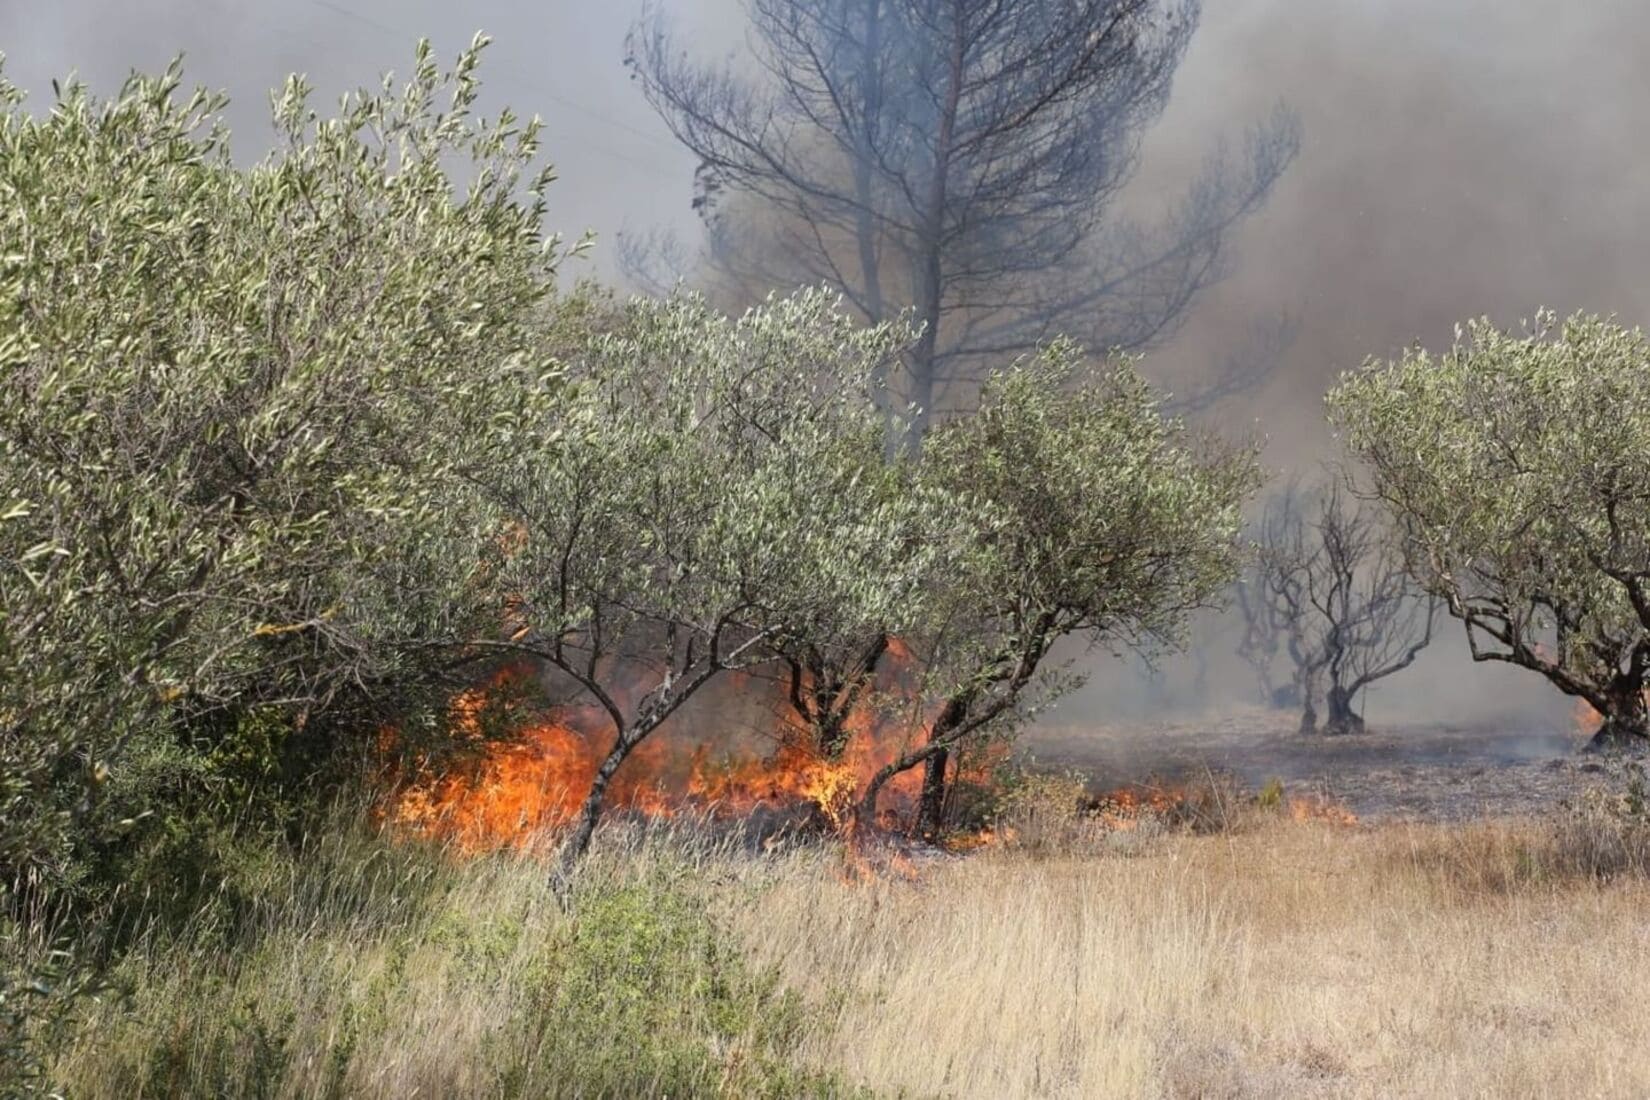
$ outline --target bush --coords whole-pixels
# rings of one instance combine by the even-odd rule
[[[117,899],[191,898],[194,886],[224,875],[222,834],[249,819],[269,834],[293,834],[319,774],[372,736],[386,715],[427,712],[446,688],[438,642],[498,626],[476,580],[498,531],[458,476],[480,431],[554,416],[563,387],[545,349],[560,248],[541,233],[548,173],[537,171],[537,126],[472,118],[479,41],[444,75],[422,45],[407,86],[356,94],[329,120],[311,109],[303,80],[294,77],[276,97],[277,152],[248,168],[231,159],[221,97],[181,91],[180,70],[131,79],[107,102],[70,81],[47,113],[24,110],[21,92],[0,78],[0,390],[0,837],[0,917],[17,923],[80,905],[83,929],[106,935]],[[38,936],[0,929],[1,985],[26,982],[12,967]]]
[[[733,858],[657,835],[632,845],[598,848],[565,913],[553,903],[540,863],[511,856],[455,861],[438,849],[387,842],[344,820],[299,852],[250,837],[235,882],[201,901],[187,924],[154,924],[112,974],[123,994],[83,1012],[54,1068],[57,1084],[76,1097],[207,1095],[237,1097],[444,1095],[630,1097],[842,1095],[849,1089],[788,1062],[787,1051],[810,1018],[802,1003],[736,954],[710,912],[705,881],[742,873]]]
[[[331,120],[314,113],[300,78],[276,96],[280,150],[248,169],[232,162],[219,97],[182,93],[180,71],[132,79],[106,103],[70,82],[48,114],[24,111],[19,91],[0,81],[0,233],[8,242],[0,283],[0,595],[8,612],[0,624],[0,885],[118,886],[131,845],[236,812],[253,786],[311,773],[348,732],[369,733],[382,713],[425,705],[418,688],[436,672],[429,641],[496,624],[498,609],[477,603],[474,580],[495,533],[454,476],[475,433],[461,427],[553,413],[559,384],[544,359],[543,309],[553,291],[558,252],[540,233],[546,177],[534,174],[536,127],[472,119],[478,44],[444,76],[423,47],[407,87],[356,95]],[[100,874],[87,876],[88,848],[121,834]],[[474,168],[474,186],[454,183],[458,164]]]
[[[1095,839],[1097,831],[1089,811],[1090,797],[1086,778],[1074,772],[1040,773],[1032,771],[1021,771],[1006,776],[998,797],[993,829],[1006,846],[1034,854],[1061,854],[1090,845]]]

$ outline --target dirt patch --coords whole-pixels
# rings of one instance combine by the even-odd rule
[[[1579,752],[1587,737],[1554,730],[1410,724],[1371,729],[1363,734],[1334,737],[1299,735],[1294,714],[1251,709],[1209,717],[1075,727],[1046,724],[1029,732],[1022,744],[1040,766],[1079,768],[1099,790],[1156,776],[1167,782],[1185,782],[1210,773],[1230,775],[1252,790],[1276,777],[1291,793],[1314,792],[1347,805],[1363,820],[1461,821],[1480,817],[1542,813],[1573,797],[1604,770],[1598,758]]]

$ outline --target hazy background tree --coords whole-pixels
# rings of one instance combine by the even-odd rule
[[[1369,472],[1371,490],[1401,535],[1406,564],[1418,583],[1463,624],[1474,660],[1508,663],[1537,672],[1564,693],[1585,700],[1601,717],[1599,740],[1650,737],[1644,685],[1650,662],[1650,347],[1641,331],[1581,313],[1562,324],[1544,311],[1523,332],[1503,331],[1484,319],[1469,324],[1449,352],[1436,356],[1416,347],[1392,362],[1373,361],[1345,378],[1330,396],[1331,412]]]
[[[1246,629],[1241,652],[1267,685],[1272,684],[1272,664],[1279,653],[1288,659],[1289,688],[1272,690],[1273,701],[1288,697],[1302,708],[1301,733],[1317,732],[1320,697],[1327,710],[1323,730],[1330,734],[1358,733],[1366,727],[1363,716],[1354,708],[1357,697],[1370,686],[1409,667],[1431,640],[1436,604],[1418,590],[1405,571],[1402,555],[1386,536],[1375,516],[1347,498],[1338,484],[1305,491],[1293,482],[1269,500],[1259,526],[1256,563],[1240,589]]]
[[[839,288],[872,323],[912,310],[922,335],[905,356],[897,393],[920,408],[911,430],[920,437],[931,415],[970,404],[985,369],[1061,333],[1097,350],[1145,348],[1175,330],[1197,295],[1225,274],[1229,230],[1259,207],[1298,149],[1298,124],[1282,109],[1250,131],[1241,157],[1214,150],[1196,181],[1153,223],[1120,212],[1117,199],[1134,175],[1142,138],[1167,103],[1172,79],[1201,15],[1197,0],[1079,0],[1075,3],[1003,3],[999,0],[751,0],[748,6],[755,65],[705,65],[690,58],[663,16],[654,9],[631,31],[628,61],[644,93],[680,142],[699,159],[694,202],[709,228],[706,256],[717,273],[745,291],[817,280]],[[1260,328],[1253,347],[1224,359],[1211,391],[1247,388],[1275,362],[1280,328]]]

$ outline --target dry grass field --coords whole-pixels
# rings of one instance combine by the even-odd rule
[[[740,926],[756,957],[776,961],[793,985],[818,988],[844,982],[852,992],[828,1024],[809,1034],[808,1056],[882,1089],[918,1095],[997,1097],[1184,1096],[1642,1096],[1650,1093],[1650,1021],[1638,1008],[1650,967],[1650,889],[1643,881],[1583,882],[1560,870],[1569,857],[1545,828],[1518,823],[1349,829],[1316,823],[1278,823],[1238,836],[1167,838],[1132,854],[1039,859],[994,854],[932,869],[918,879],[847,888],[806,876],[784,877],[742,914]]]
[[[1641,1005],[1650,980],[1650,849],[1642,819],[1604,801],[1562,819],[1350,826],[1247,808],[1224,828],[1202,835],[1146,827],[1112,833],[1048,832],[962,856],[916,858],[870,874],[845,872],[841,851],[811,843],[764,854],[676,833],[609,834],[568,914],[555,905],[533,856],[457,859],[344,831],[305,858],[254,866],[182,932],[156,933],[122,967],[121,988],[79,1020],[56,1070],[71,1096],[369,1096],[882,1095],[919,1097],[1642,1096],[1650,1093],[1650,1022]]]

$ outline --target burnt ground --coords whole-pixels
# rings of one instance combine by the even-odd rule
[[[1335,799],[1366,821],[1404,820],[1457,821],[1479,817],[1534,814],[1552,810],[1600,777],[1605,767],[1598,757],[1580,752],[1587,737],[1555,730],[1491,728],[1429,724],[1398,724],[1344,737],[1304,736],[1295,731],[1296,714],[1237,709],[1221,716],[1081,727],[1044,726],[1028,732],[1021,744],[1040,768],[1075,768],[1088,776],[1092,786],[1101,790],[1152,779],[1178,784],[1198,781],[1212,773],[1232,776],[1250,791],[1277,777],[1289,793],[1315,793]]]

